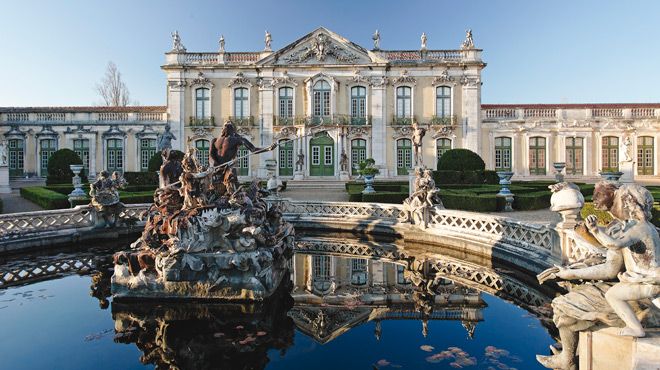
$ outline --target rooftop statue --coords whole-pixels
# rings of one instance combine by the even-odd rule
[[[173,31],[175,32],[171,34],[172,38],[172,42],[173,46],[171,51],[174,52],[186,52],[186,48],[183,45],[180,37],[178,31]]]
[[[225,40],[224,35],[221,35],[220,39],[219,40],[220,50],[218,50],[222,53],[226,52],[225,51]]]
[[[380,35],[378,30],[375,30],[377,31],[373,34],[372,38],[374,42],[374,50],[380,50]]]
[[[421,50],[426,50],[427,48],[427,37],[425,33],[422,33],[421,38]]]
[[[593,197],[594,206],[611,214],[614,220],[605,227],[598,226],[596,216],[590,215],[576,230],[576,239],[584,239],[582,243],[591,243],[602,250],[601,257],[594,255],[568,266],[555,266],[537,275],[540,283],[554,279],[585,282],[563,283],[570,289],[568,293],[553,300],[554,322],[559,330],[562,350],[551,356],[536,356],[543,366],[554,369],[575,369],[577,365],[575,358],[579,331],[587,330],[599,324],[622,327],[618,334],[625,336],[642,337],[646,334],[637,315],[653,304],[660,309],[660,237],[657,230],[650,221],[653,202],[653,197],[647,189],[637,184],[621,184],[611,181],[601,181],[596,185]]]
[[[474,43],[471,29],[467,29],[469,30],[466,30],[466,37],[461,46],[462,49],[473,49],[474,47]]]
[[[267,193],[256,179],[248,186],[239,186],[233,163],[237,160],[238,148],[243,144],[255,154],[274,149],[275,145],[260,150],[236,133],[232,123],[227,122],[219,138],[213,140],[210,155],[211,162],[208,168],[200,165],[195,147],[188,149],[184,157],[180,158],[168,152],[167,159],[161,168],[163,186],[154,192],[154,203],[146,213],[146,224],[141,237],[132,246],[133,252],[122,252],[115,255],[115,273],[111,279],[114,298],[132,297],[145,298],[264,299],[275,291],[286,271],[286,263],[292,253],[294,231],[292,226],[282,219],[281,210],[266,203],[263,197]],[[172,181],[174,176],[180,172],[178,181]]]
[[[272,50],[271,46],[272,40],[271,34],[267,31],[265,31],[265,40],[264,38],[265,45],[265,49],[263,50],[270,51]]]

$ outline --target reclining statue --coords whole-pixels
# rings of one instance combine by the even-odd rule
[[[589,232],[605,251],[605,260],[592,258],[566,267],[558,266],[547,269],[537,276],[540,283],[553,279],[572,280],[585,280],[578,284],[569,284],[569,292],[552,300],[553,319],[559,331],[563,351],[553,350],[556,354],[551,356],[537,356],[538,361],[545,367],[555,369],[577,369],[576,352],[578,341],[578,333],[601,323],[611,326],[624,326],[618,333],[623,336],[643,337],[645,332],[638,316],[646,314],[645,308],[653,304],[660,309],[660,237],[657,230],[650,221],[653,198],[648,190],[637,184],[621,185],[612,181],[602,181],[596,184],[592,202],[597,209],[607,211],[615,218],[607,227],[598,226],[596,217],[590,214],[584,222]]]

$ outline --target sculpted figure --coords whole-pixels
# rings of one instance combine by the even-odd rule
[[[421,38],[421,48],[422,50],[426,50],[427,48],[427,37],[425,33],[422,33]]]
[[[179,178],[183,172],[182,162],[183,158],[182,156],[182,152],[174,150],[167,149],[162,152],[164,161],[160,168],[160,187],[166,187],[173,183],[177,182]]]
[[[403,215],[399,221],[425,225],[424,220],[424,211],[432,207],[440,208],[444,208],[441,200],[438,195],[439,191],[437,188],[430,169],[423,169],[418,167],[415,170],[416,177],[414,181],[414,191],[403,203]]]
[[[181,41],[181,39],[178,33],[178,31],[173,32],[175,33],[171,33],[173,46],[172,47],[172,51],[181,51],[185,52],[186,50]]]
[[[265,148],[257,148],[248,140],[237,133],[235,127],[231,121],[226,121],[219,137],[212,140],[209,156],[209,162],[211,167],[215,167],[217,181],[214,181],[214,187],[219,188],[222,184],[225,190],[230,193],[234,192],[237,187],[238,180],[235,168],[232,167],[236,160],[239,148],[243,146],[251,152],[255,154],[261,153],[275,149],[278,143],[274,143],[270,146]]]
[[[224,35],[221,35],[220,40],[219,38],[220,50],[221,53],[225,52],[225,40]]]
[[[1,138],[0,143],[0,166],[7,166],[8,164],[8,157],[7,140]]]
[[[106,227],[110,228],[115,226],[121,212],[125,207],[120,201],[119,193],[118,189],[126,187],[127,183],[123,177],[117,171],[113,172],[112,176],[106,171],[101,171],[98,178],[94,183],[90,185],[90,190],[91,204],[101,215],[104,221]]]
[[[413,130],[413,134],[412,139],[414,152],[414,156],[415,166],[423,166],[423,150],[422,152],[423,139],[426,133],[426,129],[419,127],[418,123],[414,121],[412,126]]]
[[[164,150],[173,148],[172,147],[172,140],[176,140],[176,137],[170,132],[170,128],[171,129],[169,124],[168,123],[165,127],[165,131],[157,137],[157,150],[162,152]]]
[[[265,31],[265,40],[264,38],[265,46],[265,50],[270,51],[271,49],[272,38],[270,33],[267,31]]]
[[[633,160],[632,155],[632,142],[630,136],[626,136],[623,141],[623,151],[624,157],[626,162],[629,162]]]
[[[345,151],[343,149],[342,152],[340,156],[340,165],[341,171],[348,171],[349,161],[348,157]]]
[[[474,43],[471,29],[467,29],[469,30],[466,30],[466,38],[463,42],[462,47],[464,49],[474,48]]]
[[[375,30],[377,31],[373,34],[372,38],[374,42],[374,50],[379,50],[380,39],[380,35],[378,30]]]
[[[660,272],[658,268],[658,256],[660,252],[660,238],[656,229],[650,222],[653,198],[647,189],[635,184],[621,185],[612,181],[601,181],[596,186],[593,197],[594,206],[598,209],[608,211],[615,219],[606,227],[597,226],[595,216],[589,216],[585,222],[586,226],[595,239],[606,249],[604,261],[595,259],[582,261],[567,267],[555,266],[541,273],[537,277],[541,283],[551,279],[574,280],[585,280],[589,282],[578,285],[571,285],[570,292],[553,300],[552,305],[554,314],[553,319],[559,331],[562,347],[562,351],[552,356],[537,356],[538,361],[546,367],[554,369],[575,369],[577,365],[575,357],[579,331],[586,330],[600,322],[613,326],[626,325],[619,334],[639,337],[644,335],[644,331],[636,315],[640,310],[633,310],[631,302],[646,300],[642,305],[649,304],[648,298],[654,299],[653,303],[660,306],[657,296],[660,294]],[[618,278],[619,283],[609,282]]]
[[[296,171],[303,171],[304,169],[305,162],[304,160],[305,156],[303,153],[302,149],[300,149],[297,155],[296,166]]]

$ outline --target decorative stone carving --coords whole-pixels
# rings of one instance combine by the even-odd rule
[[[376,50],[380,50],[380,35],[378,30],[376,30],[372,37],[373,43],[374,41],[374,45],[373,49]]]
[[[283,127],[276,133],[274,138],[278,140],[282,139],[293,138],[295,137],[296,133],[296,129],[292,127]]]
[[[371,79],[368,78],[362,75],[361,75],[360,71],[356,69],[351,79],[353,83],[359,84],[363,83],[366,84],[371,85],[372,83]]]
[[[409,75],[407,70],[403,70],[400,76],[394,79],[393,84],[416,84],[416,79],[413,77]]]
[[[41,131],[36,134],[36,138],[43,137],[57,137],[58,133],[54,131],[52,127],[49,125],[43,125]]]
[[[369,136],[370,129],[366,127],[354,126],[349,126],[347,132],[348,139],[349,138],[362,137]]]
[[[298,86],[298,83],[288,75],[288,73],[286,70],[282,72],[282,77],[278,77],[273,79],[271,83],[273,87],[274,86],[278,85],[289,84],[294,86]]]
[[[203,72],[199,71],[197,78],[193,79],[190,84],[191,87],[196,86],[202,86],[212,88],[215,86],[211,81],[209,78],[205,77]]]
[[[178,31],[175,30],[174,33],[171,34],[172,38],[172,50],[169,52],[180,53],[185,53],[186,49],[183,45],[180,37]]]
[[[633,150],[632,139],[631,141],[630,135],[626,135],[622,142],[622,150],[624,157],[624,162],[632,162],[633,160],[632,152]]]
[[[423,139],[426,134],[426,129],[419,126],[417,122],[413,122],[412,128],[413,130],[412,140],[414,151],[414,158],[415,166],[419,166],[423,167],[423,152],[422,147],[423,143]]]
[[[243,73],[242,72],[238,72],[235,78],[226,86],[231,87],[237,85],[242,85],[253,86],[249,78],[245,77]]]
[[[466,30],[466,37],[464,41],[463,41],[461,45],[461,49],[474,49],[474,43],[473,38],[472,31],[473,30],[470,29]]]
[[[0,138],[0,167],[4,167],[8,166],[8,143],[6,139],[2,138],[1,140]]]
[[[177,140],[177,138],[171,133],[169,124],[166,124],[165,129],[165,130],[162,134],[158,135],[157,142],[157,151],[161,151],[172,148],[172,140]]]
[[[453,77],[449,76],[448,70],[444,70],[441,74],[441,75],[434,78],[432,82],[432,86],[440,85],[446,83],[453,83]]]
[[[283,58],[286,63],[302,63],[313,57],[315,57],[317,61],[322,62],[329,56],[334,57],[337,61],[345,63],[352,63],[359,59],[359,56],[331,42],[328,36],[324,33],[318,33],[314,38],[310,45]]]
[[[169,80],[168,79],[167,84],[170,90],[179,90],[184,88],[187,84],[184,80]]]
[[[437,126],[432,126],[434,131],[432,137],[435,139],[449,137],[455,137],[454,132],[457,126],[453,125],[435,125]]]
[[[557,212],[562,215],[562,222],[556,226],[567,229],[577,226],[577,222],[581,220],[580,213],[581,208],[584,206],[585,200],[579,188],[576,184],[565,182],[561,182],[547,187],[552,191],[550,211]]]
[[[76,125],[75,128],[67,127],[65,131],[63,132],[66,134],[78,134],[91,133],[93,132],[91,127],[89,128],[85,128],[84,125]]]
[[[296,171],[300,171],[300,172],[304,171],[305,163],[305,156],[303,153],[302,149],[299,149],[299,151],[297,155],[297,159],[295,164],[296,166]]]
[[[411,126],[402,126],[400,127],[395,127],[394,129],[394,133],[393,138],[396,139],[403,137],[411,137],[413,133],[413,130]]]
[[[439,191],[433,178],[432,170],[427,168],[417,167],[415,170],[415,179],[413,185],[412,193],[403,203],[403,209],[401,217],[398,219],[402,222],[410,223],[418,225],[424,229],[428,228],[429,218],[429,212],[430,208],[440,209],[444,209],[442,202],[439,196]]]
[[[420,49],[424,51],[425,50],[427,50],[427,37],[425,33],[422,33],[421,38],[420,36],[421,44]]]
[[[265,46],[264,50],[267,51],[272,51],[271,45],[272,41],[272,38],[270,33],[266,30],[265,32],[265,36],[264,40]]]
[[[372,85],[375,87],[384,87],[388,85],[389,83],[389,79],[385,76],[384,75],[377,78],[373,78],[372,81]]]
[[[91,204],[102,217],[103,221],[103,225],[107,228],[115,227],[117,223],[120,219],[119,215],[125,208],[124,204],[120,202],[119,189],[123,188],[128,184],[120,173],[116,171],[112,173],[112,177],[106,170],[100,172],[99,177],[93,184],[90,184],[90,192]]]
[[[162,176],[168,184],[156,190],[153,204],[148,211],[146,224],[142,235],[131,247],[137,251],[130,253],[123,252],[115,255],[115,273],[112,279],[113,293],[116,297],[262,299],[272,294],[284,276],[287,260],[291,257],[293,242],[293,227],[284,221],[278,206],[269,207],[261,197],[265,192],[257,179],[246,189],[239,185],[235,167],[239,147],[244,146],[256,154],[275,149],[276,145],[259,149],[236,132],[232,123],[226,122],[219,138],[212,139],[208,169],[203,167],[198,162],[195,148],[190,148],[181,162],[182,171],[178,181],[172,183],[175,171],[163,170]]]
[[[624,336],[641,337],[645,335],[644,327],[638,318],[642,311],[653,304],[660,308],[660,253],[660,236],[651,222],[653,198],[648,190],[637,184],[621,184],[610,181],[602,181],[596,184],[593,197],[594,206],[598,209],[608,211],[615,219],[605,227],[598,226],[595,215],[588,216],[583,225],[577,228],[575,237],[604,251],[605,258],[591,258],[565,267],[556,266],[544,271],[537,276],[541,283],[553,279],[587,281],[583,283],[563,284],[569,286],[569,293],[554,299],[552,303],[555,324],[559,330],[563,350],[552,356],[536,356],[543,366],[554,369],[575,369],[577,364],[575,358],[579,331],[589,330],[599,323],[611,326],[626,326],[618,332]],[[647,323],[653,318],[646,316]]]

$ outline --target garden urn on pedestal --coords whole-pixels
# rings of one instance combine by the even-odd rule
[[[512,204],[514,200],[514,194],[510,191],[509,187],[511,184],[511,179],[513,175],[513,172],[498,171],[497,174],[499,178],[499,183],[501,186],[501,190],[497,194],[498,197],[503,197],[506,201],[504,211],[509,212],[513,211]]]

